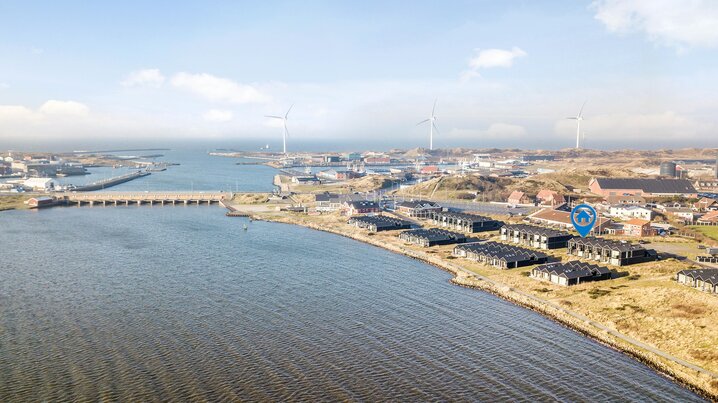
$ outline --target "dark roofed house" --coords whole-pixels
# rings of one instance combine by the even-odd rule
[[[339,195],[327,192],[315,195],[316,207],[316,211],[331,211],[333,210],[331,201],[339,196]]]
[[[504,225],[500,231],[501,239],[507,241],[541,249],[552,249],[565,248],[569,240],[574,236],[566,232],[546,228],[523,224]]]
[[[381,208],[378,203],[371,201],[363,200],[358,201],[348,201],[344,202],[342,209],[343,214],[351,216],[358,214],[362,214],[377,213],[381,212]]]
[[[715,294],[718,294],[718,269],[691,269],[687,270],[683,270],[677,273],[677,282],[686,285],[693,287],[699,290]]]
[[[592,237],[582,238],[577,237],[568,241],[567,250],[567,254],[580,257],[587,259],[618,266],[621,266],[657,260],[658,256],[654,249],[645,249],[641,244],[634,244],[624,241],[610,240]]]
[[[481,242],[464,244],[456,246],[453,251],[453,255],[457,257],[462,257],[486,264],[501,269],[508,269],[538,264],[546,262],[548,258],[546,254],[517,246],[504,244],[497,242],[490,241],[486,242]]]
[[[688,198],[697,198],[697,192],[691,181],[680,179],[656,179],[634,178],[592,178],[589,183],[589,189],[594,193],[604,197],[620,195],[651,196],[659,197],[666,196],[680,196]]]
[[[414,200],[410,201],[406,201],[400,202],[397,206],[398,211],[411,217],[424,218],[432,218],[433,213],[442,211],[444,209],[439,204],[431,201],[421,200]]]
[[[452,212],[434,212],[432,216],[432,222],[436,225],[447,227],[454,230],[471,233],[497,230],[504,224],[501,222],[490,218],[475,214]]]
[[[454,232],[433,228],[427,229],[417,229],[405,231],[399,234],[399,238],[404,241],[425,247],[429,247],[437,245],[445,245],[449,244],[462,243],[466,242],[466,236],[462,234]]]
[[[572,261],[563,263],[549,263],[538,266],[532,269],[531,274],[532,278],[550,281],[556,284],[564,286],[576,285],[587,282],[611,279],[611,273],[608,268],[578,261]]]
[[[384,216],[356,216],[349,219],[348,224],[353,225],[359,228],[365,228],[372,232],[377,232],[393,230],[400,230],[412,228],[412,223],[409,221],[403,220],[396,218]]]

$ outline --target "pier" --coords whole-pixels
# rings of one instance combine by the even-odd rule
[[[220,203],[226,200],[231,200],[234,194],[230,192],[107,192],[103,193],[74,193],[62,195],[62,198],[66,204],[79,206],[86,205],[92,206],[97,205],[108,206],[128,206],[134,204],[139,205],[143,204],[154,205],[172,205],[207,204]]]
[[[78,186],[73,189],[74,191],[83,192],[99,190],[107,188],[121,184],[132,180],[150,175],[150,172],[139,171],[135,171],[130,173],[115,177],[102,180],[85,185]]]

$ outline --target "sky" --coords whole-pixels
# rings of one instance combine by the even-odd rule
[[[324,149],[347,144],[370,147],[428,147],[429,127],[416,123],[429,117],[436,100],[435,147],[513,147],[555,149],[575,146],[576,121],[565,118],[577,115],[583,102],[582,140],[586,148],[718,147],[718,28],[718,2],[709,0],[487,1],[406,2],[402,1],[333,1],[243,2],[237,1],[155,2],[0,1],[0,147],[59,143],[76,144],[105,142],[130,146],[144,142],[206,141],[216,143],[267,142],[275,148],[281,147],[282,123],[264,115],[283,115],[294,104],[288,118],[289,150],[308,144],[321,144]]]

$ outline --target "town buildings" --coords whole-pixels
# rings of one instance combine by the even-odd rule
[[[609,206],[607,214],[608,216],[622,219],[626,219],[637,218],[650,221],[655,217],[655,213],[652,209],[638,205],[632,204],[619,204],[615,205]]]
[[[636,237],[651,236],[655,235],[655,231],[652,229],[650,221],[635,218],[621,223],[623,229],[622,231],[623,235]]]
[[[412,223],[409,221],[403,220],[396,218],[384,216],[358,216],[356,217],[352,217],[348,222],[348,224],[353,225],[359,228],[364,228],[372,232],[377,232],[395,230],[403,230],[412,228]]]
[[[528,195],[521,191],[515,190],[509,196],[507,200],[508,204],[513,206],[533,204],[533,201]]]
[[[552,249],[565,248],[569,240],[574,236],[566,232],[524,224],[512,224],[501,227],[500,232],[502,240],[524,245],[540,249]]]
[[[693,185],[690,181],[682,179],[654,179],[632,178],[592,178],[589,183],[589,190],[595,194],[603,196],[628,195],[660,197],[668,197],[677,196],[689,198],[697,198],[697,192]]]
[[[381,208],[379,204],[373,201],[361,200],[356,201],[345,201],[342,206],[342,214],[350,216],[358,214],[366,214],[377,213],[381,212]]]
[[[431,217],[433,224],[444,227],[463,232],[472,233],[498,230],[504,223],[490,218],[475,214],[452,212],[434,212]]]
[[[402,232],[399,236],[400,239],[407,242],[425,247],[429,247],[437,245],[445,245],[449,244],[462,243],[466,242],[466,236],[462,234],[444,230],[432,228],[428,229],[415,229]]]
[[[567,211],[556,210],[552,209],[543,209],[531,214],[526,218],[532,223],[539,224],[562,229],[573,229],[574,227],[571,218],[571,213]],[[603,234],[611,226],[612,222],[611,220],[603,217],[597,217],[596,222],[591,231],[592,234]]]
[[[564,204],[566,201],[564,196],[555,191],[546,189],[541,189],[536,196],[536,202],[543,206],[548,206],[555,207]]]
[[[708,292],[714,294],[718,294],[718,269],[691,269],[687,270],[683,270],[677,273],[676,279],[678,283],[686,285],[697,289],[701,291]]]
[[[501,269],[508,269],[527,266],[546,262],[548,258],[546,254],[521,247],[490,241],[485,242],[471,243],[456,246],[453,251],[453,256],[462,257],[486,264]]]
[[[653,250],[645,249],[642,245],[629,243],[629,242],[590,237],[584,238],[575,237],[567,242],[567,254],[599,262],[617,266],[621,266],[658,260],[657,253]]]
[[[396,208],[400,213],[405,214],[411,217],[424,218],[431,218],[434,213],[440,212],[444,209],[439,204],[431,201],[421,200],[413,200],[411,201],[404,201],[397,204]]]
[[[611,273],[608,268],[578,261],[572,261],[563,263],[551,263],[540,265],[532,269],[531,274],[532,278],[550,281],[556,284],[564,286],[577,285],[581,283],[611,279]]]

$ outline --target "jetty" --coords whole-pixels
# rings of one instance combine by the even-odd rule
[[[114,186],[139,178],[150,175],[150,172],[140,171],[133,172],[115,177],[102,180],[85,185],[77,186],[71,190],[79,192],[86,192],[105,189]]]
[[[92,206],[96,205],[109,206],[128,206],[134,204],[139,205],[143,204],[154,205],[164,205],[215,204],[221,203],[226,200],[231,200],[234,194],[230,192],[104,192],[102,193],[67,193],[62,195],[61,198],[67,205],[75,205],[79,206],[86,205]]]

